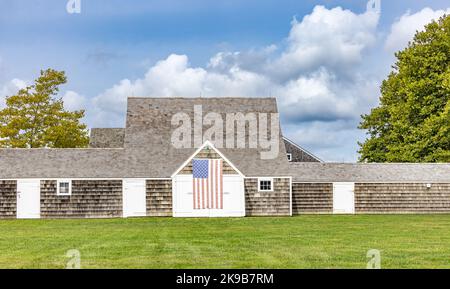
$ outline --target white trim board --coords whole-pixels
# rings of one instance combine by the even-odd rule
[[[184,163],[171,175],[171,178],[174,178],[183,168],[187,166],[192,159],[202,150],[207,146],[211,148],[225,161],[242,177],[245,177],[243,173],[238,170],[231,161],[230,161],[216,148],[214,146],[210,141],[206,141],[203,145],[198,148]]]

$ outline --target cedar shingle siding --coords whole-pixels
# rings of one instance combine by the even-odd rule
[[[406,213],[450,213],[450,183],[433,183],[429,189],[426,183],[355,183],[355,210],[357,214]]]
[[[173,216],[172,205],[172,180],[146,180],[146,200],[147,216]]]
[[[244,179],[246,210],[246,216],[290,216],[290,178],[274,178],[274,190],[271,192],[259,192],[258,187],[258,178]]]
[[[333,183],[292,183],[292,211],[293,215],[304,214],[329,214],[333,213]]]
[[[292,157],[291,162],[319,162],[321,161],[307,152],[294,145],[288,141],[284,140],[285,147],[286,149],[286,153],[290,153]]]
[[[0,181],[0,219],[16,218],[16,213],[17,193],[17,181]]]
[[[222,157],[216,152],[212,149],[203,149],[193,158],[196,159],[222,159]],[[223,161],[223,174],[238,174],[224,159]],[[178,173],[181,174],[192,174],[192,161],[191,161]]]
[[[74,180],[72,183],[72,192],[71,196],[57,196],[57,181],[41,181],[41,218],[95,218],[118,217],[122,217],[122,181],[118,180]]]

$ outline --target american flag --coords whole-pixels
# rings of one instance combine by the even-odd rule
[[[223,163],[221,159],[193,159],[193,209],[223,209]]]

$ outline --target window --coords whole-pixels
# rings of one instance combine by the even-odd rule
[[[71,194],[71,181],[67,180],[59,180],[57,183],[57,195],[64,196],[70,196]]]
[[[291,153],[287,153],[287,158],[290,163],[292,160],[292,154]]]
[[[259,191],[273,191],[273,179],[259,179]]]

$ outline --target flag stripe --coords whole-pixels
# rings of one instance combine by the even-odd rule
[[[220,178],[219,176],[220,184],[220,193],[219,191],[220,197],[219,199],[220,203],[220,209],[223,209],[223,176],[222,165],[220,168]]]
[[[196,182],[197,192],[197,209],[200,209],[200,190],[199,181],[197,178]]]
[[[209,203],[208,205],[209,199],[209,179],[207,179],[209,178],[205,179],[205,208],[208,209],[209,209]]]
[[[194,178],[192,183],[193,187],[192,188],[193,192],[192,190],[193,194],[193,208],[196,209],[196,205],[195,190],[196,192],[195,187],[195,180]]]
[[[210,178],[210,180],[209,184],[210,184],[209,190],[210,194],[211,192],[208,204],[208,208],[212,209],[213,208],[212,204],[213,194],[212,195],[213,190],[214,178]],[[209,175],[212,176],[214,175],[214,167],[212,164],[210,167],[209,165],[210,173]]]
[[[218,204],[219,194],[218,186],[219,174],[219,170],[220,170],[219,166],[220,162],[216,162],[215,164],[217,171],[214,177],[216,181],[216,186],[215,190],[216,196],[216,204],[215,204],[217,209],[219,208]]]

